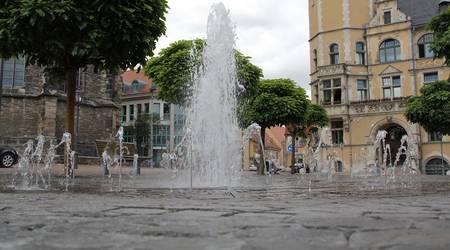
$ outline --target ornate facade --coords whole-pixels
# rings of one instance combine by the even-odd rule
[[[436,171],[435,162],[443,156],[447,167],[450,159],[450,137],[444,137],[441,153],[441,136],[436,134],[427,134],[420,126],[408,123],[403,114],[406,101],[410,96],[418,95],[421,87],[429,82],[449,78],[450,69],[443,64],[443,60],[435,60],[429,47],[434,35],[426,28],[427,21],[441,10],[448,8],[449,1],[432,0],[309,0],[310,28],[310,53],[312,101],[325,107],[331,119],[332,142],[335,146],[337,157],[344,173],[348,173],[350,169],[361,170],[369,162],[374,162],[379,159],[364,159],[365,151],[372,145],[379,130],[386,130],[394,158],[402,136],[406,134],[416,140],[419,150],[419,164],[422,172],[431,174]]]

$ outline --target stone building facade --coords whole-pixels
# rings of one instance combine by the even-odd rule
[[[19,152],[26,141],[35,138],[39,135],[44,135],[47,140],[61,140],[64,129],[66,110],[66,98],[64,81],[52,79],[39,67],[31,65],[25,66],[25,61],[10,59],[5,61],[5,65],[3,73],[3,93],[1,101],[0,126],[0,144],[18,148]],[[120,126],[119,117],[121,77],[117,75],[111,75],[103,73],[96,73],[91,69],[84,69],[79,72],[78,77],[77,104],[76,108],[79,119],[75,127],[78,132],[76,150],[80,156],[98,157],[96,140],[108,139],[116,130]]]
[[[432,0],[309,0],[310,32],[310,54],[312,101],[325,107],[331,119],[332,142],[338,159],[338,171],[349,173],[350,169],[360,170],[368,164],[381,161],[379,152],[368,158],[366,150],[370,151],[378,131],[385,129],[388,133],[387,140],[395,157],[402,136],[407,135],[416,141],[419,153],[418,160],[421,172],[431,174],[442,171],[436,165],[443,157],[447,168],[450,160],[450,137],[443,137],[443,149],[441,153],[441,136],[437,134],[429,134],[422,128],[407,121],[403,114],[408,97],[418,95],[421,87],[425,84],[438,80],[445,80],[449,78],[450,69],[443,64],[443,60],[434,60],[429,45],[434,35],[425,27],[431,17],[448,8],[449,1]],[[394,159],[387,159],[387,164]]]

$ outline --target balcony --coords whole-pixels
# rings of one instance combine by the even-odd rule
[[[407,101],[410,97],[398,97],[400,98],[386,99],[374,99],[365,101],[351,102],[351,106],[350,113],[353,114],[363,114],[374,113],[395,112],[399,112],[403,111],[406,105]]]
[[[345,73],[346,72],[346,68],[344,64],[335,64],[337,65],[332,65],[320,66],[318,69],[318,76],[320,77],[324,77],[336,75],[340,75]]]

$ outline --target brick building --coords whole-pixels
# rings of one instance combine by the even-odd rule
[[[49,77],[42,68],[32,65],[26,66],[24,58],[5,60],[3,72],[3,93],[1,101],[0,124],[0,145],[5,145],[16,147],[20,150],[22,146],[27,140],[35,138],[39,135],[44,135],[47,140],[53,139],[60,140],[64,131],[64,126],[66,111],[66,98],[64,81]],[[94,73],[92,69],[86,69],[79,72],[78,79],[77,102],[76,110],[79,115],[79,120],[75,126],[78,132],[76,150],[82,156],[98,157],[96,140],[109,138],[119,125],[120,89],[121,82],[120,76],[101,73]]]

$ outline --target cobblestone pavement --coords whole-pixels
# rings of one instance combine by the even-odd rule
[[[450,179],[445,177],[419,178],[407,183],[399,182],[387,187],[381,179],[361,179],[335,178],[331,183],[324,179],[309,177],[298,177],[287,174],[275,176],[271,185],[267,185],[267,179],[250,173],[243,174],[247,186],[235,188],[230,195],[227,189],[163,189],[149,188],[144,184],[159,176],[157,170],[144,170],[144,176],[135,179],[134,187],[125,185],[123,192],[109,191],[104,188],[105,179],[80,174],[67,193],[58,189],[50,191],[19,191],[8,188],[10,170],[0,170],[0,249],[190,249],[194,250],[239,249],[245,250],[268,249],[450,249]],[[62,179],[55,177],[55,184]]]

